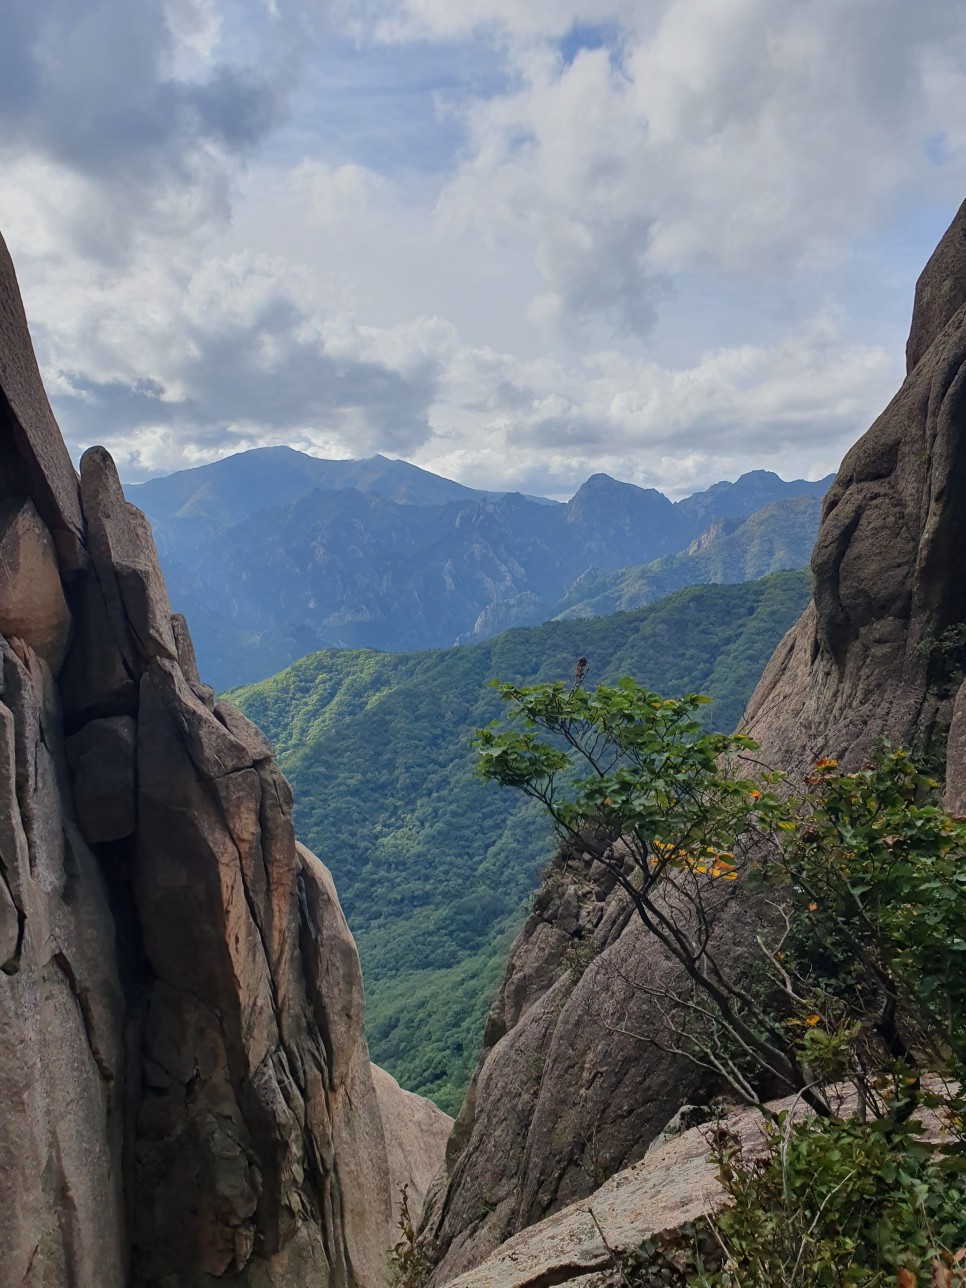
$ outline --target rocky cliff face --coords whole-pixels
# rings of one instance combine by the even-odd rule
[[[966,203],[920,277],[908,350],[909,374],[895,399],[846,458],[826,498],[813,561],[814,601],[777,650],[748,708],[743,725],[759,740],[769,764],[795,773],[826,753],[851,766],[866,758],[881,735],[912,742],[947,765],[947,799],[954,812],[966,814],[966,585],[959,568],[966,526]],[[673,982],[675,970],[592,867],[576,855],[564,870],[558,860],[512,953],[507,974],[489,1020],[481,1063],[449,1144],[448,1175],[428,1203],[424,1236],[437,1244],[435,1282],[444,1284],[482,1262],[505,1240],[594,1190],[602,1180],[638,1159],[675,1111],[704,1092],[689,1063],[660,1049],[663,1019],[634,981]],[[715,930],[739,957],[749,949],[759,913],[743,900],[729,906]]]
[[[845,458],[826,499],[813,559],[814,603],[779,647],[748,706],[743,726],[759,741],[769,762],[794,772],[826,753],[851,766],[864,760],[880,735],[915,744],[943,759],[957,687],[962,678],[966,632],[966,585],[959,566],[966,532],[966,202],[919,278],[907,351],[908,375],[893,401]],[[963,758],[954,756],[949,777],[958,778]]]
[[[200,681],[184,619],[172,616],[146,521],[124,498],[110,455],[96,447],[85,454],[78,479],[44,396],[10,259],[0,241],[0,987],[0,1228],[3,1232],[2,1288],[194,1288],[218,1282],[246,1285],[377,1285],[384,1280],[393,1188],[384,1118],[412,1116],[396,1084],[376,1090],[362,1029],[362,988],[357,955],[326,868],[294,839],[289,791],[260,732]],[[422,1106],[436,1132],[391,1134],[398,1178],[430,1172],[441,1151],[442,1117]]]

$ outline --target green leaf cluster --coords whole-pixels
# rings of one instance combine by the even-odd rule
[[[782,862],[796,897],[799,921],[793,946],[801,959],[812,956],[807,978],[820,1009],[836,1009],[857,1021],[874,1012],[893,1055],[900,1056],[911,1043],[933,1049],[937,1059],[966,1061],[966,823],[951,818],[938,804],[938,781],[923,773],[907,749],[884,746],[875,762],[852,774],[840,774],[833,762],[822,762],[809,779],[810,799]]]
[[[786,1111],[772,1124],[766,1152],[743,1153],[735,1138],[719,1137],[714,1152],[722,1183],[733,1204],[716,1218],[716,1231],[728,1258],[718,1273],[694,1276],[691,1282],[707,1288],[869,1288],[880,1286],[951,1283],[956,1252],[966,1244],[966,1184],[946,1168],[941,1153],[920,1139],[912,1125],[853,1120],[791,1121]]]

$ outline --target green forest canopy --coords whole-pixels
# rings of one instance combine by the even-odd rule
[[[743,585],[693,587],[632,613],[511,630],[476,646],[402,654],[337,649],[311,654],[268,680],[232,691],[230,696],[270,737],[295,794],[297,834],[332,870],[348,921],[359,947],[367,989],[367,1027],[372,1057],[408,1087],[455,1113],[476,1060],[483,1021],[540,870],[552,854],[553,840],[539,808],[477,778],[470,732],[498,715],[500,702],[487,682],[494,678],[520,683],[569,678],[580,655],[589,659],[588,684],[611,683],[626,675],[666,695],[709,692],[708,724],[725,731],[734,728],[766,661],[809,600],[808,572],[795,570]]]

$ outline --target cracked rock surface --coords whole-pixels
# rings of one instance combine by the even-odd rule
[[[966,632],[966,584],[960,568],[966,535],[966,210],[964,203],[918,280],[908,346],[906,379],[891,403],[846,456],[824,502],[822,521],[812,560],[814,602],[780,644],[749,703],[742,726],[761,744],[763,759],[789,772],[801,771],[825,754],[852,768],[866,760],[883,734],[893,741],[910,743],[942,763],[949,749],[947,780],[954,795],[966,778],[961,721],[954,720],[955,698],[963,680]]]
[[[383,1283],[396,1184],[437,1170],[449,1120],[426,1101],[417,1105],[424,1129],[387,1143],[386,1118],[413,1113],[412,1098],[388,1078],[378,1093],[363,1034],[363,994],[358,958],[327,869],[294,839],[291,795],[259,730],[201,683],[185,621],[172,615],[147,522],[124,498],[113,462],[103,447],[88,450],[76,475],[43,392],[9,255],[0,240],[0,1232],[0,1288],[192,1288],[221,1283],[258,1288],[370,1288]]]

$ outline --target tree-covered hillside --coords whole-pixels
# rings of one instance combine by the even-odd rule
[[[513,630],[472,647],[408,654],[328,650],[307,656],[272,679],[234,691],[230,697],[269,734],[296,794],[298,834],[331,868],[363,961],[372,1056],[402,1082],[455,1112],[476,1056],[485,1013],[538,872],[550,855],[553,844],[543,817],[531,806],[477,779],[469,740],[472,729],[496,717],[500,703],[487,682],[494,677],[519,682],[570,677],[579,656],[589,659],[588,684],[628,676],[669,695],[698,690],[713,695],[708,718],[716,728],[732,729],[771,651],[807,603],[810,583],[806,572],[787,572],[745,585],[694,587],[634,613]]]

